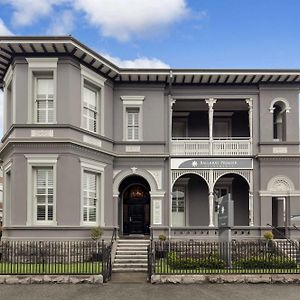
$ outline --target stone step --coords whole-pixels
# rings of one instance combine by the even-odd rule
[[[139,268],[139,267],[143,268],[147,268],[147,263],[114,263],[113,266],[113,268],[119,268],[119,267],[131,269],[132,268]]]
[[[143,259],[130,258],[132,259],[128,258],[124,258],[126,259],[122,258],[121,259],[119,258],[115,258],[114,263],[147,263],[148,261],[146,257],[146,259],[142,258]]]
[[[120,239],[119,238],[118,243],[127,243],[134,244],[138,243],[145,244],[149,244],[150,242],[149,240],[135,239]]]
[[[118,250],[118,248],[116,252],[117,256],[119,254],[144,254],[144,255],[148,253],[147,250]]]
[[[148,256],[143,254],[124,254],[126,255],[122,254],[116,254],[115,259],[147,259]]]
[[[131,269],[119,267],[118,268],[114,268],[113,267],[112,272],[147,272],[147,268],[131,268]]]
[[[139,244],[141,243],[133,244],[124,243],[122,244],[118,244],[117,247],[141,247],[146,248],[149,246],[146,244]]]

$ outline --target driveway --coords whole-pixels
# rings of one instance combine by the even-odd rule
[[[191,285],[153,285],[145,283],[134,284],[112,283],[107,283],[102,286],[82,284],[83,285],[67,285],[57,284],[50,285],[46,284],[38,285],[0,285],[0,299],[7,300],[13,299],[20,300],[32,300],[49,299],[53,300],[60,299],[82,300],[87,299],[91,300],[95,299],[108,300],[122,299],[123,300],[145,299],[154,300],[170,300],[215,299],[228,299],[232,300],[255,299],[262,300],[273,299],[271,300],[280,299],[299,300],[299,285],[295,285],[249,284],[213,284]]]

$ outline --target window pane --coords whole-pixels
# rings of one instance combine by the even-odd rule
[[[51,221],[53,220],[53,206],[51,205],[52,206],[48,206],[48,220]]]
[[[96,210],[98,199],[97,178],[100,176],[96,173],[95,173],[84,171],[83,178],[83,196],[84,194],[83,203],[83,220],[89,222],[95,222],[96,220]]]
[[[46,208],[43,204],[43,207],[42,205],[38,205],[37,208],[37,218],[38,222],[40,220],[46,220]]]

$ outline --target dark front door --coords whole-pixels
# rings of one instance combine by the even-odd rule
[[[149,234],[150,216],[150,196],[148,190],[144,187],[140,185],[133,185],[127,189],[124,193],[123,200],[123,234]]]
[[[128,207],[128,233],[131,234],[144,234],[144,219],[145,215],[144,208],[144,204],[138,204],[134,203],[136,204],[129,204]]]

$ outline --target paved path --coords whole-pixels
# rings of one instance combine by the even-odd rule
[[[55,300],[65,300],[69,299],[74,300],[94,299],[109,300],[121,299],[126,300],[144,299],[151,300],[178,300],[176,299],[185,300],[200,299],[245,300],[256,299],[261,300],[276,299],[300,300],[299,295],[300,285],[291,285],[241,284],[213,284],[191,285],[166,285],[134,284],[108,283],[102,286],[90,285],[85,284],[81,285],[63,285],[59,284],[55,285],[0,285],[0,299],[3,300],[44,300],[48,299]]]

